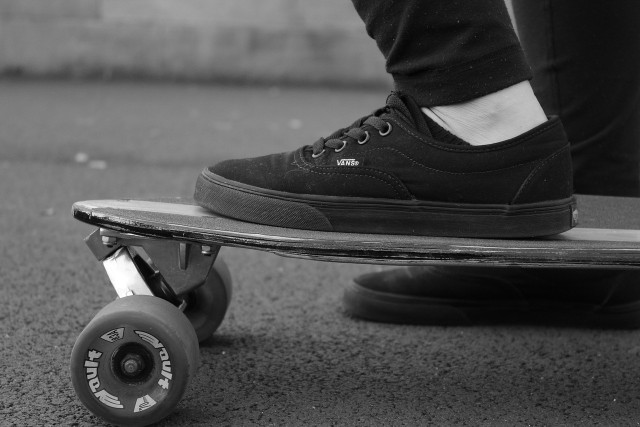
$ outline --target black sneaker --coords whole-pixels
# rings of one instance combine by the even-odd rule
[[[390,323],[434,325],[528,324],[582,327],[615,328],[640,328],[640,271],[634,270],[571,269],[472,267],[450,267],[432,266],[396,269],[360,276],[344,290],[344,307],[348,314],[362,319]]]
[[[515,138],[487,146],[473,146],[449,133],[427,117],[410,96],[394,92],[388,97],[386,106],[325,138],[292,152],[255,158],[225,161],[204,170],[198,178],[194,197],[199,204],[217,213],[250,222],[308,230],[464,237],[529,237],[555,234],[569,229],[575,224],[575,201],[572,195],[572,169],[568,143],[560,120],[553,119]]]

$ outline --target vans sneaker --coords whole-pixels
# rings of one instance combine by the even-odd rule
[[[413,99],[405,94],[394,92],[387,99],[386,106],[325,138],[291,152],[254,158],[224,161],[205,169],[198,178],[194,197],[199,204],[219,214],[245,221],[283,227],[325,231],[465,237],[516,238],[550,235],[568,230],[575,224],[576,212],[572,189],[572,168],[568,142],[561,123],[556,117],[516,138],[486,146],[473,146],[449,133],[427,117]]]

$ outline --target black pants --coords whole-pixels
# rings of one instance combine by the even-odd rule
[[[593,1],[575,0],[513,0],[518,30],[526,56],[533,69],[532,85],[547,114],[561,116],[571,142],[575,176],[574,183],[577,193],[613,195],[640,196],[640,0]],[[386,59],[387,70],[393,77],[396,88],[410,93],[423,106],[454,104],[488,94],[531,78],[532,74],[502,0],[352,0],[370,35],[374,38]]]

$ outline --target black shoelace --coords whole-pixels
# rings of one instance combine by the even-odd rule
[[[407,108],[398,96],[393,92],[387,100],[386,106],[373,112],[371,115],[363,117],[357,120],[350,126],[339,130],[335,132],[327,138],[321,138],[312,145],[313,155],[314,158],[321,156],[327,148],[334,149],[335,152],[343,151],[349,141],[354,141],[361,145],[365,144],[369,141],[370,133],[362,127],[369,125],[378,131],[381,136],[386,136],[392,131],[392,125],[381,117],[390,113],[395,109],[400,111],[406,116],[411,117]]]

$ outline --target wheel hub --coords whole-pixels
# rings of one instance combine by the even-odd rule
[[[143,358],[139,354],[131,353],[126,354],[121,362],[121,367],[123,374],[129,377],[134,377],[140,375],[144,371],[145,367],[145,363]]]
[[[126,383],[135,384],[146,381],[153,370],[154,366],[154,362],[153,357],[149,351],[142,345],[137,343],[130,343],[121,347],[114,352],[112,358],[112,370],[116,376]]]

